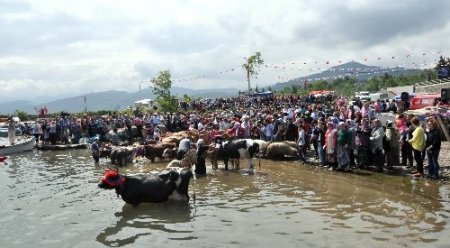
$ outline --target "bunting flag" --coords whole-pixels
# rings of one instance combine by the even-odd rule
[[[403,68],[399,70],[406,70],[407,67],[416,69],[421,68],[433,68],[437,61],[436,57],[441,55],[443,51],[439,50],[437,51],[422,51],[418,53],[409,53],[405,55],[375,56],[371,59],[370,57],[364,57],[360,59],[355,59],[351,61],[361,60],[372,65],[372,66],[353,68],[336,68],[337,65],[341,65],[344,60],[343,59],[333,60],[328,59],[324,60],[314,60],[310,59],[304,60],[296,60],[279,63],[265,64],[258,72],[270,80],[270,78],[275,78],[285,80],[287,80],[300,76],[295,74],[295,72],[305,72],[307,73],[322,72],[323,67],[313,67],[309,65],[318,65],[322,64],[333,67],[326,69],[326,71],[338,71],[342,72],[342,77],[353,75],[357,75],[361,73],[372,75],[371,74],[380,73],[380,70],[388,72],[389,71],[397,70],[396,67]],[[229,73],[239,73],[243,74],[241,65],[213,73],[181,78],[172,79],[173,82],[181,83],[196,80],[214,78]],[[386,59],[382,58],[392,58],[388,61],[398,61],[397,65],[391,66],[384,66],[377,68],[372,68],[378,63],[385,61],[388,63]],[[422,60],[424,56],[434,56],[432,61]],[[143,80],[138,83],[151,83],[151,80]],[[333,79],[331,78],[320,78],[319,80]],[[287,71],[291,71],[290,75],[286,75]],[[420,62],[413,58],[419,58],[420,55]],[[276,72],[271,73],[273,70]]]

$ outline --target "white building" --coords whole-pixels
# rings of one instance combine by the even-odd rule
[[[151,99],[144,99],[134,102],[134,104],[136,108],[141,107],[145,107],[152,108],[155,104],[155,102]]]

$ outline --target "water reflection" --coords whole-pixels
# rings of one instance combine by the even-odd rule
[[[190,235],[192,231],[182,229],[178,224],[187,223],[193,219],[191,207],[188,203],[182,203],[171,201],[162,204],[141,204],[136,207],[126,204],[122,207],[122,209],[114,214],[119,220],[112,226],[105,228],[102,232],[97,235],[96,240],[101,243],[108,246],[122,246],[134,243],[139,237],[153,235],[157,235],[161,232],[171,234],[182,234],[182,236],[175,239],[196,239]]]
[[[374,240],[395,240],[399,237],[405,237],[414,242],[433,242],[438,240],[433,233],[439,233],[445,229],[446,223],[442,217],[442,213],[446,211],[442,203],[440,191],[442,188],[437,181],[418,180],[407,177],[398,177],[382,175],[366,172],[352,175],[325,171],[314,167],[304,169],[298,169],[291,173],[282,173],[275,170],[271,174],[274,178],[270,182],[273,186],[274,190],[284,192],[284,194],[294,198],[300,198],[304,209],[312,210],[330,218],[327,230],[342,229],[355,229],[355,233],[370,233]],[[284,181],[283,185],[275,181]]]
[[[435,181],[378,174],[366,171],[360,171],[353,174],[332,172],[311,166],[300,165],[294,161],[272,161],[262,160],[262,167],[252,176],[247,176],[235,171],[227,172],[220,170],[198,178],[190,186],[191,202],[182,205],[171,202],[163,204],[143,204],[135,208],[126,204],[112,191],[101,191],[96,187],[108,162],[102,160],[99,166],[93,164],[89,151],[36,152],[12,157],[0,167],[0,193],[4,196],[0,201],[0,219],[5,227],[0,233],[0,239],[4,247],[27,247],[25,243],[44,245],[50,241],[59,247],[76,247],[123,246],[130,245],[140,247],[149,244],[155,247],[184,245],[190,247],[200,246],[204,247],[225,246],[297,247],[301,244],[310,247],[411,247],[431,243],[432,247],[446,246],[450,240],[447,236],[450,213],[450,188]],[[131,166],[120,168],[121,173],[129,175],[162,171],[167,162],[150,163],[145,160]],[[193,197],[194,191],[197,196],[195,202]],[[19,240],[22,244],[14,245]],[[85,237],[81,242],[79,236]]]

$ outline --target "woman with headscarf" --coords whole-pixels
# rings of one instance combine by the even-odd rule
[[[202,175],[206,174],[206,154],[209,147],[210,146],[205,145],[203,139],[199,139],[197,142],[197,163],[195,166],[195,173],[198,175]]]
[[[377,119],[376,119],[372,121],[372,130],[370,140],[370,146],[372,157],[372,164],[375,165],[376,169],[379,173],[383,171],[384,162],[383,147],[383,143],[384,131],[379,120]]]
[[[343,107],[340,107],[339,111],[340,115],[339,113],[339,119],[340,121],[344,121],[345,122],[348,118],[348,111],[346,107],[345,106],[341,106]]]
[[[320,163],[320,167],[321,167],[325,166],[326,162],[326,158],[324,149],[325,141],[325,126],[323,122],[324,121],[319,121],[317,127],[316,126],[317,138],[317,150]]]
[[[369,118],[370,120],[369,115],[370,107],[369,109],[370,102],[366,101],[366,103],[365,101],[361,109],[362,118]]]
[[[350,166],[351,168],[355,168],[356,164],[355,165],[356,146],[356,126],[354,121],[350,119],[348,119],[346,123],[347,123],[347,128],[351,135],[351,142],[349,148],[349,152]]]
[[[370,128],[368,119],[362,119],[360,125],[357,126],[356,131],[356,135],[355,142],[357,153],[357,163],[359,168],[364,168],[365,170],[370,163],[370,144],[371,128]]]
[[[328,122],[327,125],[327,130],[325,133],[325,143],[323,147],[326,152],[326,160],[328,164],[329,164],[331,168],[334,168],[336,164],[336,150],[337,134],[337,130],[332,122]]]
[[[386,126],[386,131],[385,136],[386,144],[384,148],[385,150],[386,166],[390,169],[394,166],[398,166],[399,164],[399,137],[397,129],[394,126],[392,121],[387,121]]]
[[[339,129],[337,137],[337,148],[336,150],[338,166],[338,170],[348,171],[348,165],[350,161],[349,154],[349,150],[351,143],[351,134],[347,128],[347,124],[345,122],[341,122],[339,125]]]

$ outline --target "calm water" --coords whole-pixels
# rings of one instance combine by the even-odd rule
[[[190,196],[195,194],[196,199],[187,204],[172,202],[161,204],[145,204],[133,209],[117,198],[114,191],[98,189],[97,184],[107,162],[103,159],[99,166],[94,166],[88,150],[74,151],[44,152],[36,151],[10,157],[7,164],[0,162],[0,233],[1,247],[164,247],[420,247],[449,247],[450,186],[441,186],[436,182],[368,173],[350,174],[331,172],[291,162],[276,162],[263,160],[261,168],[255,176],[245,176],[235,172],[225,173],[221,171],[197,179],[190,186]],[[127,175],[160,171],[166,163],[151,164],[144,160],[123,170]]]

